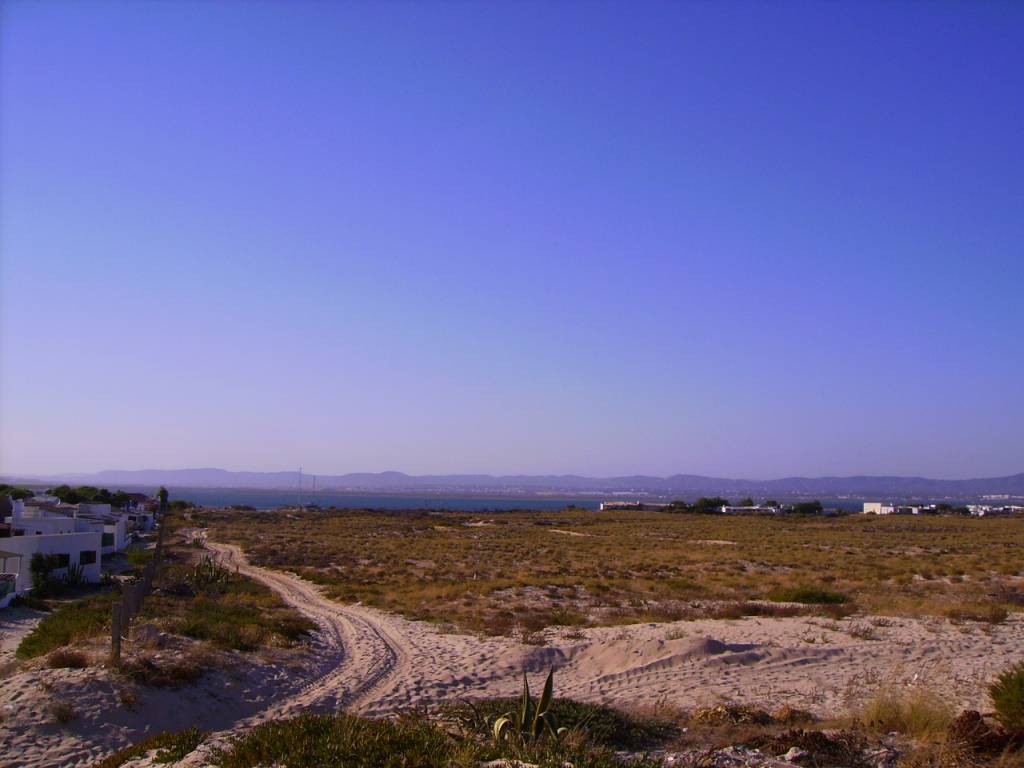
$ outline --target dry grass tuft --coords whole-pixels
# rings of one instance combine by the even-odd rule
[[[156,654],[147,653],[122,660],[120,670],[135,682],[152,687],[166,687],[175,688],[197,681],[211,664],[211,654],[201,646],[197,645],[183,652]]]
[[[1006,621],[1009,615],[1007,609],[1000,604],[984,602],[960,604],[946,610],[945,615],[953,621],[972,621],[993,624],[1000,624]]]
[[[79,715],[72,704],[64,700],[54,700],[48,704],[46,709],[48,714],[59,724],[66,725]]]
[[[905,688],[883,688],[865,702],[856,714],[856,719],[865,727],[873,731],[885,733],[894,732],[916,739],[936,739],[944,737],[955,715],[950,705],[931,690],[921,687]]]
[[[84,652],[70,648],[61,648],[52,652],[47,656],[46,661],[48,667],[54,669],[70,668],[71,669],[82,669],[90,666],[90,659]]]

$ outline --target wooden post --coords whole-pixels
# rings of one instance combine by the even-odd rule
[[[130,588],[127,584],[122,586],[122,598],[120,607],[121,611],[121,633],[123,637],[130,638],[130,629],[132,613],[131,607]]]
[[[111,651],[111,660],[115,663],[120,662],[121,652],[122,622],[122,606],[115,603],[112,607]]]

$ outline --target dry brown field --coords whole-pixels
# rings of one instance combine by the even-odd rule
[[[559,513],[529,512],[478,513],[345,510],[274,512],[203,510],[193,514],[214,539],[241,544],[254,563],[295,572],[320,584],[338,601],[363,603],[461,631],[527,635],[551,625],[601,625],[694,618],[862,612],[877,615],[941,615],[960,620],[999,622],[1010,612],[1024,609],[1024,518],[974,519],[959,517],[732,517],[650,512],[601,512],[570,509]]]

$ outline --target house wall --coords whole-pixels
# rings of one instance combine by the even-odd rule
[[[81,502],[78,506],[79,514],[86,515],[107,515],[111,514],[111,505],[107,503]]]
[[[85,517],[79,516],[78,522],[89,526],[90,529],[111,535],[113,539],[111,544],[103,546],[102,554],[110,554],[123,550],[127,543],[127,520],[110,517],[105,518]]]
[[[21,591],[32,587],[32,580],[30,567],[32,555],[38,552],[44,554],[68,554],[70,566],[81,564],[81,553],[86,552],[95,552],[95,562],[82,565],[85,581],[98,582],[101,577],[101,533],[93,531],[77,533],[62,533],[37,536],[31,535],[12,537],[3,539],[2,549],[21,556],[16,590]],[[54,575],[58,577],[66,575],[66,569],[54,570]]]
[[[80,532],[87,529],[77,528],[77,522],[74,518],[51,516],[28,516],[19,518],[16,522],[11,518],[7,518],[8,522],[12,522],[14,528],[23,531],[25,535],[42,535]]]

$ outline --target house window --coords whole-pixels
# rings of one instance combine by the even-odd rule
[[[115,542],[114,541],[114,534],[105,532],[102,535],[102,546],[104,547],[113,546]]]
[[[66,553],[62,553],[57,555],[57,568],[65,568],[69,567],[70,563],[70,555]]]
[[[79,564],[84,566],[96,563],[97,557],[96,551],[89,550],[80,552],[79,557]]]

